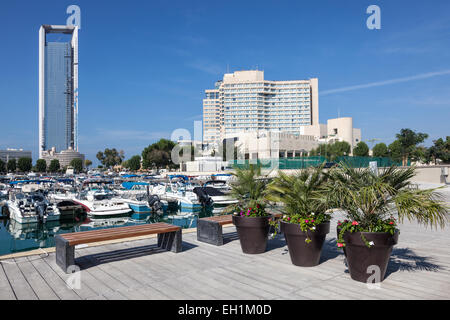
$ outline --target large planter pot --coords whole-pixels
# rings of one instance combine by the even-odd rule
[[[315,231],[302,231],[299,224],[287,223],[283,221],[280,221],[280,231],[284,234],[288,247],[288,249],[292,263],[297,266],[310,267],[315,266],[319,264],[322,249],[326,236],[330,231],[330,222],[328,222],[317,225]],[[312,242],[307,243],[306,240],[309,236]]]
[[[385,276],[387,267],[393,247],[398,241],[399,232],[397,231],[393,236],[389,233],[363,232],[346,232],[343,236],[346,245],[345,250],[349,272],[352,279],[361,282],[368,282],[369,277],[371,277],[371,283],[374,278],[374,270],[379,269],[379,282],[383,281]],[[361,237],[361,233],[369,243],[373,241],[374,245],[369,248],[364,242]]]
[[[247,254],[257,254],[265,252],[267,247],[267,243],[269,231],[269,216],[265,217],[245,217],[237,216],[233,215],[232,219],[233,223],[236,227],[237,232],[240,240],[241,247],[243,252]]]

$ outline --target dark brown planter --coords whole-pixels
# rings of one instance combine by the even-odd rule
[[[237,232],[239,236],[241,247],[243,252],[247,254],[255,254],[264,253],[266,250],[269,231],[269,220],[270,216],[264,217],[244,217],[232,215],[232,219],[233,223],[236,227]]]
[[[373,269],[369,269],[370,266],[378,266],[380,270],[380,282],[383,281],[385,276],[387,267],[393,247],[398,241],[399,232],[397,231],[393,236],[389,233],[363,232],[362,233],[368,242],[373,241],[374,245],[369,248],[361,238],[361,232],[353,232],[355,233],[346,232],[343,237],[346,245],[346,255],[349,272],[352,279],[361,282],[367,282],[368,278],[372,276],[374,272]]]
[[[292,263],[297,266],[310,267],[315,266],[319,264],[322,248],[325,240],[326,234],[328,234],[330,230],[330,222],[328,222],[317,225],[315,231],[302,231],[299,224],[287,223],[283,221],[280,221],[280,231],[284,234],[288,247],[288,249]],[[312,241],[308,243],[305,240],[309,237]]]

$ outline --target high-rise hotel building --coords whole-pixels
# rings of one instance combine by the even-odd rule
[[[77,130],[78,100],[78,27],[72,26],[42,25],[39,31],[39,156],[42,157],[43,151],[49,150],[53,148],[58,152],[64,150],[70,149],[78,151]],[[50,38],[49,34],[57,34],[57,37]]]
[[[275,81],[265,80],[263,71],[252,70],[248,71],[239,71],[223,75],[223,80],[216,82],[215,89],[205,90],[206,97],[203,101],[203,143],[208,144],[218,142],[231,133],[257,131],[261,130],[278,131],[297,134],[302,134],[302,126],[319,125],[318,98],[318,79],[285,81]]]

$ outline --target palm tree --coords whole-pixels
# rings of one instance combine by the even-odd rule
[[[330,170],[327,191],[334,206],[343,209],[351,220],[358,222],[361,229],[367,232],[382,232],[379,223],[397,214],[400,223],[405,219],[418,221],[420,223],[444,227],[448,218],[446,213],[450,209],[436,190],[440,188],[422,190],[414,188],[410,180],[415,174],[415,167],[403,169],[394,166],[381,170],[379,174],[375,173],[369,168],[353,168],[345,164],[341,164],[336,168]]]
[[[306,170],[299,171],[293,175],[288,175],[280,171],[270,184],[268,185],[266,199],[272,201],[283,204],[281,211],[288,216],[294,216],[298,215],[305,217],[313,213],[317,216],[323,214],[329,209],[328,202],[328,198],[325,192],[325,185],[327,181],[327,176],[322,172],[323,166],[316,168],[310,168]]]
[[[231,187],[231,196],[239,201],[238,203],[228,206],[226,211],[231,212],[236,210],[240,211],[247,208],[255,208],[258,206],[264,208],[266,204],[265,195],[268,180],[267,176],[263,176],[261,173],[261,165],[255,166],[251,163],[248,168],[243,168],[235,167],[235,171],[231,174],[236,178],[230,183]]]
[[[330,208],[328,204],[328,197],[326,191],[327,175],[323,172],[323,165],[317,168],[309,168],[306,170],[300,171],[293,175],[288,175],[280,171],[277,177],[269,184],[266,199],[284,204],[281,210],[284,214],[279,223],[279,230],[284,234],[288,248],[289,253],[293,265],[309,267],[319,264],[323,244],[330,229],[330,215],[326,212]],[[277,223],[275,220],[272,225]],[[313,245],[309,245],[312,241]]]

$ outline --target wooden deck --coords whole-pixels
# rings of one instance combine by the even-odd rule
[[[158,252],[155,238],[76,249],[77,262],[81,268],[79,289],[71,289],[65,284],[69,276],[56,265],[54,253],[9,259],[0,261],[0,299],[202,299],[206,300],[225,299],[417,299],[450,299],[450,230],[430,230],[416,224],[406,223],[401,226],[401,232],[398,245],[394,248],[386,278],[379,289],[369,289],[366,284],[353,281],[346,271],[343,254],[335,246],[335,219],[325,245],[320,266],[310,268],[292,266],[282,235],[269,241],[269,251],[260,255],[246,255],[242,253],[234,227],[224,228],[225,245],[215,246],[196,241],[196,233],[183,233],[183,252],[176,254],[164,251]]]

